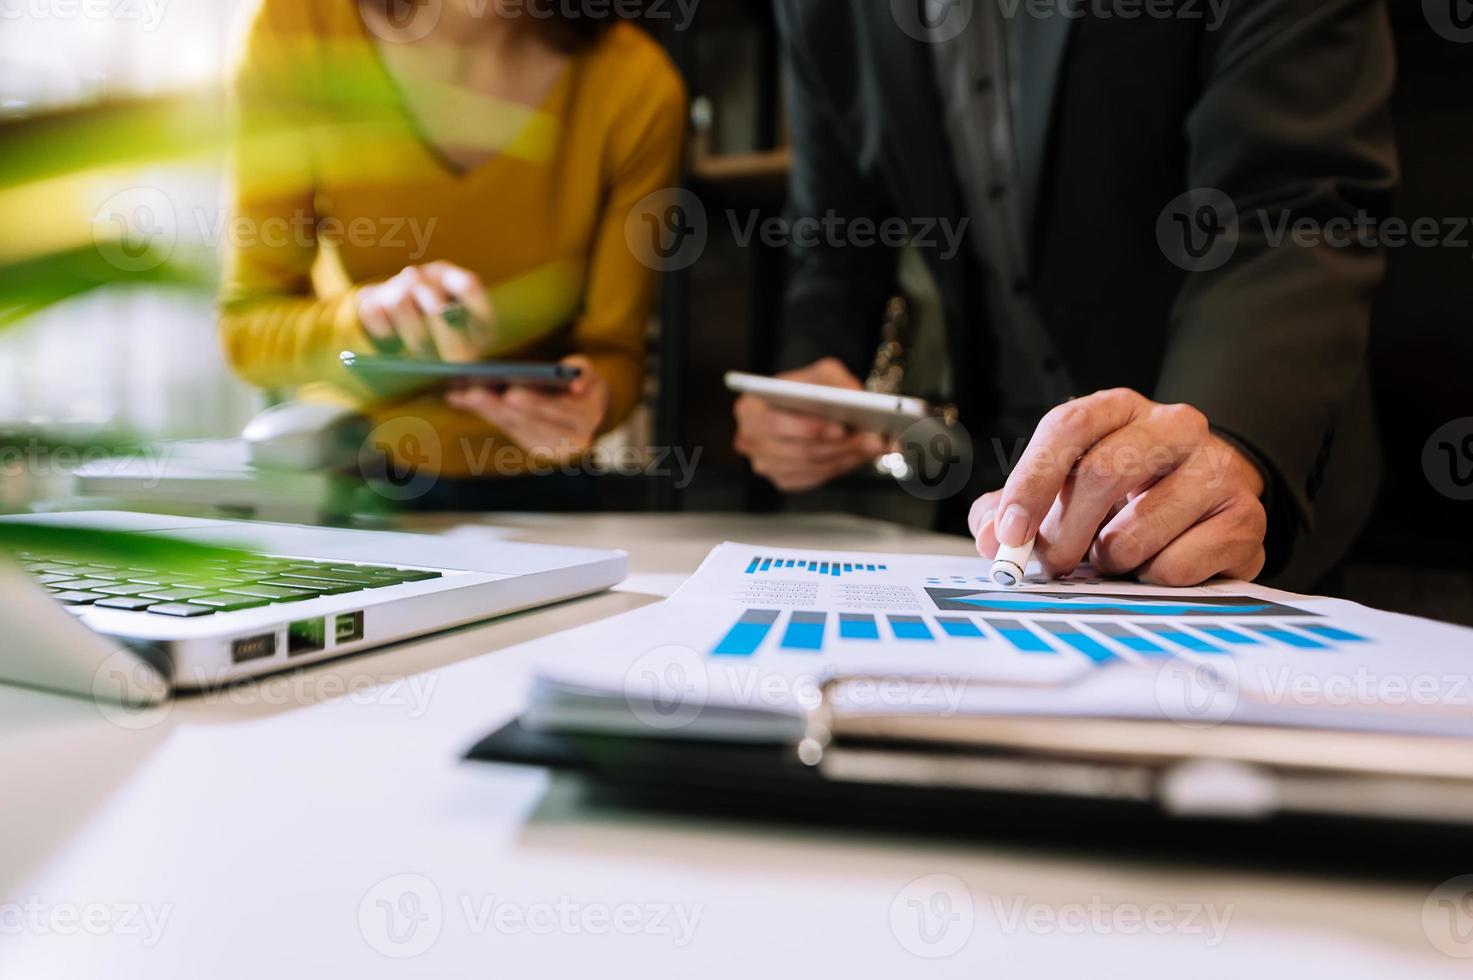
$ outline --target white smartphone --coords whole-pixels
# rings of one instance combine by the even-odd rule
[[[839,388],[730,371],[725,376],[725,384],[732,392],[752,394],[775,408],[832,419],[858,429],[892,436],[901,434],[917,422],[934,414],[930,405],[922,399]]]

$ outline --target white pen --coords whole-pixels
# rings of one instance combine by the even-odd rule
[[[1016,547],[1000,545],[991,569],[992,580],[999,585],[1009,588],[1015,588],[1022,584],[1026,576],[1026,571],[1035,547],[1036,538],[1027,541],[1024,545]]]

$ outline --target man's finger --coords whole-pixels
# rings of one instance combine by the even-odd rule
[[[1046,569],[1075,568],[1088,550],[1113,506],[1137,488],[1174,470],[1199,450],[1210,433],[1204,417],[1189,406],[1151,405],[1136,413],[1134,421],[1102,437],[1078,462],[1064,482],[1058,498],[1062,505],[1059,521],[1040,536],[1037,556]],[[1208,501],[1192,519],[1205,512],[1216,501]],[[1202,487],[1187,483],[1199,494]]]
[[[1071,401],[1052,410],[1044,417],[1004,487],[997,530],[1000,543],[1013,547],[1020,546],[1037,536],[1044,519],[1060,493],[1075,463],[1101,439],[1131,422],[1138,410],[1147,404],[1142,396],[1126,389],[1113,389]]]
[[[1156,482],[1149,490],[1133,499],[1098,532],[1091,550],[1091,563],[1101,572],[1108,575],[1124,575],[1134,572],[1214,510],[1220,502],[1191,467],[1181,467]]]
[[[974,503],[969,514],[969,528],[974,538],[979,555],[990,560],[995,557],[999,547],[996,535],[996,510],[1001,497],[1001,490],[989,492],[978,498]]]
[[[1262,506],[1255,498],[1240,497],[1205,520],[1189,529],[1141,567],[1136,574],[1140,580],[1152,584],[1175,587],[1195,586],[1212,578],[1222,576],[1251,580],[1260,574],[1265,563],[1264,538],[1267,520]]]

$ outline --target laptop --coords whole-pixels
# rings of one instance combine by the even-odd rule
[[[11,642],[0,645],[0,680],[132,703],[152,703],[177,690],[196,690],[355,653],[458,626],[608,589],[626,577],[625,552],[527,544],[501,540],[492,528],[465,528],[443,536],[203,519],[120,512],[93,511],[3,519],[37,524],[153,534],[196,544],[248,549],[247,555],[209,559],[186,570],[124,557],[95,562],[31,547],[0,566],[0,607],[6,607]]]

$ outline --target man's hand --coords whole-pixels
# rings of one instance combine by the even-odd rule
[[[994,557],[999,545],[1020,546],[1036,536],[1035,555],[1051,578],[1070,574],[1085,557],[1104,575],[1133,575],[1148,583],[1186,587],[1220,576],[1252,580],[1262,571],[1267,520],[1262,502],[1266,478],[1243,452],[1211,431],[1205,415],[1190,406],[1157,404],[1128,389],[1103,391],[1056,407],[1043,419],[1004,489],[983,495],[972,507],[971,526],[981,556]]]
[[[444,261],[409,267],[387,281],[365,287],[359,294],[358,317],[368,335],[382,348],[402,347],[411,356],[462,364],[482,360],[494,339],[495,320],[489,296],[479,278],[473,273]],[[448,323],[442,313],[450,303],[459,303],[468,313],[468,323]]]
[[[744,394],[735,402],[737,433],[734,443],[735,450],[750,459],[753,470],[768,479],[779,489],[790,494],[814,489],[880,456],[886,449],[886,440],[878,434],[851,431],[842,424],[815,416],[784,411],[770,407],[756,395]],[[860,391],[862,385],[838,359],[826,358],[800,370],[779,374],[778,378]]]
[[[496,427],[531,456],[544,460],[564,461],[578,457],[592,447],[610,406],[611,394],[607,383],[585,356],[575,355],[563,359],[560,364],[581,369],[580,375],[565,392],[545,392],[517,385],[501,393],[482,387],[472,387],[447,393],[446,401],[451,407],[477,415]]]

